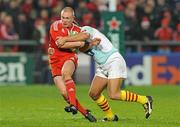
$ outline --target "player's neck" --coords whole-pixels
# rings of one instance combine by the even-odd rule
[[[72,23],[71,25],[66,28],[70,29],[74,26],[73,25]]]

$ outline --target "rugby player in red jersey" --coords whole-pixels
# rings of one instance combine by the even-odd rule
[[[96,118],[87,110],[81,105],[76,97],[76,91],[75,84],[72,78],[72,76],[77,66],[77,60],[78,60],[77,56],[75,52],[68,48],[63,48],[59,46],[59,42],[61,39],[63,37],[75,34],[81,31],[79,27],[73,23],[74,21],[74,10],[70,7],[65,7],[61,12],[61,20],[58,20],[51,24],[50,30],[50,34],[49,57],[49,61],[53,78],[55,84],[58,88],[61,94],[64,98],[70,105],[70,109],[68,106],[68,108],[64,107],[67,112],[72,112],[72,114],[76,114],[78,109],[90,122],[96,122]],[[78,43],[81,44],[76,47],[83,46],[83,43]],[[70,47],[73,48],[77,46],[75,46]]]

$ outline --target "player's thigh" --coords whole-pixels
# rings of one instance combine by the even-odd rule
[[[111,56],[109,60],[104,66],[105,69],[106,67],[108,74],[108,79],[123,78],[127,78],[127,72],[126,63],[124,59],[119,53],[114,53],[116,54],[112,55],[112,58]]]
[[[62,75],[65,75],[72,76],[75,70],[75,65],[73,61],[72,60],[68,60],[64,62],[62,69]]]
[[[124,79],[122,78],[115,78],[111,79],[108,79],[107,89],[109,97],[113,99],[115,99],[119,97],[120,97],[120,90],[122,83]]]
[[[66,87],[65,86],[62,76],[55,76],[54,79],[53,79],[55,84],[60,92],[62,96],[67,97]]]
[[[91,84],[91,86],[89,92],[89,96],[90,96],[95,100],[98,98],[104,89],[105,87],[106,89],[107,84],[107,80],[108,82],[107,78],[103,78],[98,76],[95,76]]]

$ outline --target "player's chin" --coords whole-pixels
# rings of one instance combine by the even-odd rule
[[[69,27],[69,25],[67,24],[63,24],[63,27]]]

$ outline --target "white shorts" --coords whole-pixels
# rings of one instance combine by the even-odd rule
[[[96,74],[94,75],[104,78],[112,79],[117,78],[127,78],[127,74],[126,63],[124,59],[121,55],[120,53],[116,52],[117,53],[113,53],[108,59],[105,64],[99,65],[97,65],[97,66]]]

